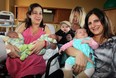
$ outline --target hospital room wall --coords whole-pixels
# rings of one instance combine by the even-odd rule
[[[0,10],[6,10],[14,12],[14,7],[13,9],[14,5],[21,6],[28,6],[32,3],[35,3],[36,2],[40,4],[44,7],[61,8],[64,8],[71,9],[76,6],[79,5],[77,6],[81,6],[85,8],[86,10],[87,11],[88,11],[94,7],[101,8],[102,9],[103,8],[103,4],[104,4],[106,0],[0,0],[0,6],[1,4]]]
[[[15,0],[15,5],[22,6],[28,6],[32,3],[36,2],[40,4],[44,7],[48,7],[59,8],[66,8],[71,9],[76,6],[78,6],[76,5],[84,7],[87,11],[94,7],[103,8],[103,4],[104,4],[106,0]]]
[[[0,11],[9,11],[14,12],[14,10],[15,0],[0,0]]]
[[[3,10],[5,10],[5,2],[7,1],[3,0],[0,0],[0,11]]]

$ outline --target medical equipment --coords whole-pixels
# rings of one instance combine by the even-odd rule
[[[0,32],[0,34],[3,34],[8,32],[10,27],[13,32],[14,20],[14,14],[12,12],[6,11],[0,11],[0,27],[5,27],[6,28],[6,32]]]
[[[0,25],[3,26],[7,26],[15,24],[14,23],[14,14],[12,12],[6,11],[1,11],[0,14]]]

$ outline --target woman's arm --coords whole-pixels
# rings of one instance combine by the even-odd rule
[[[7,46],[6,44],[6,49],[9,49],[11,51],[7,54],[12,58],[16,58],[21,56],[17,55],[19,54],[17,53],[21,51],[15,46],[8,44]],[[22,33],[25,29],[25,23],[22,23],[22,24],[17,27],[16,27],[15,31],[19,33]]]
[[[72,47],[68,47],[70,48],[66,49],[66,53],[71,56],[74,56],[76,59],[76,64],[73,68],[74,72],[78,72],[78,73],[84,70],[86,65],[87,61],[89,61],[89,58],[88,58],[80,51]]]
[[[41,41],[37,40],[33,42],[34,46],[31,50],[33,54],[34,53],[37,53],[38,54],[42,48],[49,46],[53,47],[57,44],[50,44],[52,43],[45,41]],[[51,32],[48,26],[45,26],[45,30],[46,34],[51,34]],[[39,46],[39,47],[38,48],[38,46]]]
[[[25,27],[25,23],[21,23],[18,27],[16,27],[15,31],[19,33],[22,33],[26,28]]]
[[[18,51],[19,52],[21,51],[16,47],[12,45],[8,44],[6,45],[6,49],[9,49],[11,51],[7,54],[12,58],[16,58],[21,56],[18,55]]]
[[[46,45],[46,42],[45,41],[41,41],[37,40],[32,43],[34,45],[31,50],[31,54],[34,53],[38,54],[42,48]]]

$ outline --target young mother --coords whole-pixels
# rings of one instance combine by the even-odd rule
[[[105,13],[102,10],[95,8],[88,12],[88,13],[85,20],[85,28],[87,31],[89,35],[89,36],[93,37],[94,40],[99,43],[99,48],[95,50],[95,62],[96,60],[95,68],[96,68],[94,73],[92,77],[93,78],[112,78],[110,77],[115,78],[116,76],[116,36],[113,36],[111,29],[111,26],[108,18]],[[66,50],[66,51],[68,54],[76,57],[76,64],[73,69],[74,69],[74,72],[77,73],[83,71],[88,60],[89,61],[91,60],[89,59],[81,52],[76,50],[72,47],[71,47]],[[83,78],[88,78],[87,76]]]
[[[41,74],[42,75],[45,71],[46,67],[45,60],[44,60],[42,55],[38,55],[35,53],[38,53],[42,48],[47,46],[47,42],[45,41],[37,41],[34,43],[35,45],[32,49],[32,54],[27,58],[23,61],[22,61],[18,58],[19,56],[17,52],[19,52],[19,51],[16,47],[7,45],[6,49],[7,48],[10,48],[11,50],[11,51],[8,55],[10,56],[7,58],[6,65],[9,73],[12,78],[33,78],[33,75]],[[43,25],[43,9],[39,4],[35,3],[34,3],[30,5],[27,12],[26,16],[27,16],[24,24],[23,24],[16,29],[16,33],[17,32],[23,33],[22,34],[24,38],[24,43],[27,44],[28,44],[36,40],[42,35],[46,33],[49,33],[49,30],[47,26]]]

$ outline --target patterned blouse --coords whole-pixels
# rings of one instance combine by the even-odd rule
[[[96,67],[95,72],[92,77],[93,78],[116,78],[116,35],[115,37],[109,38],[108,41],[107,41],[99,46],[99,48],[95,50],[95,56],[96,66],[95,64]]]

